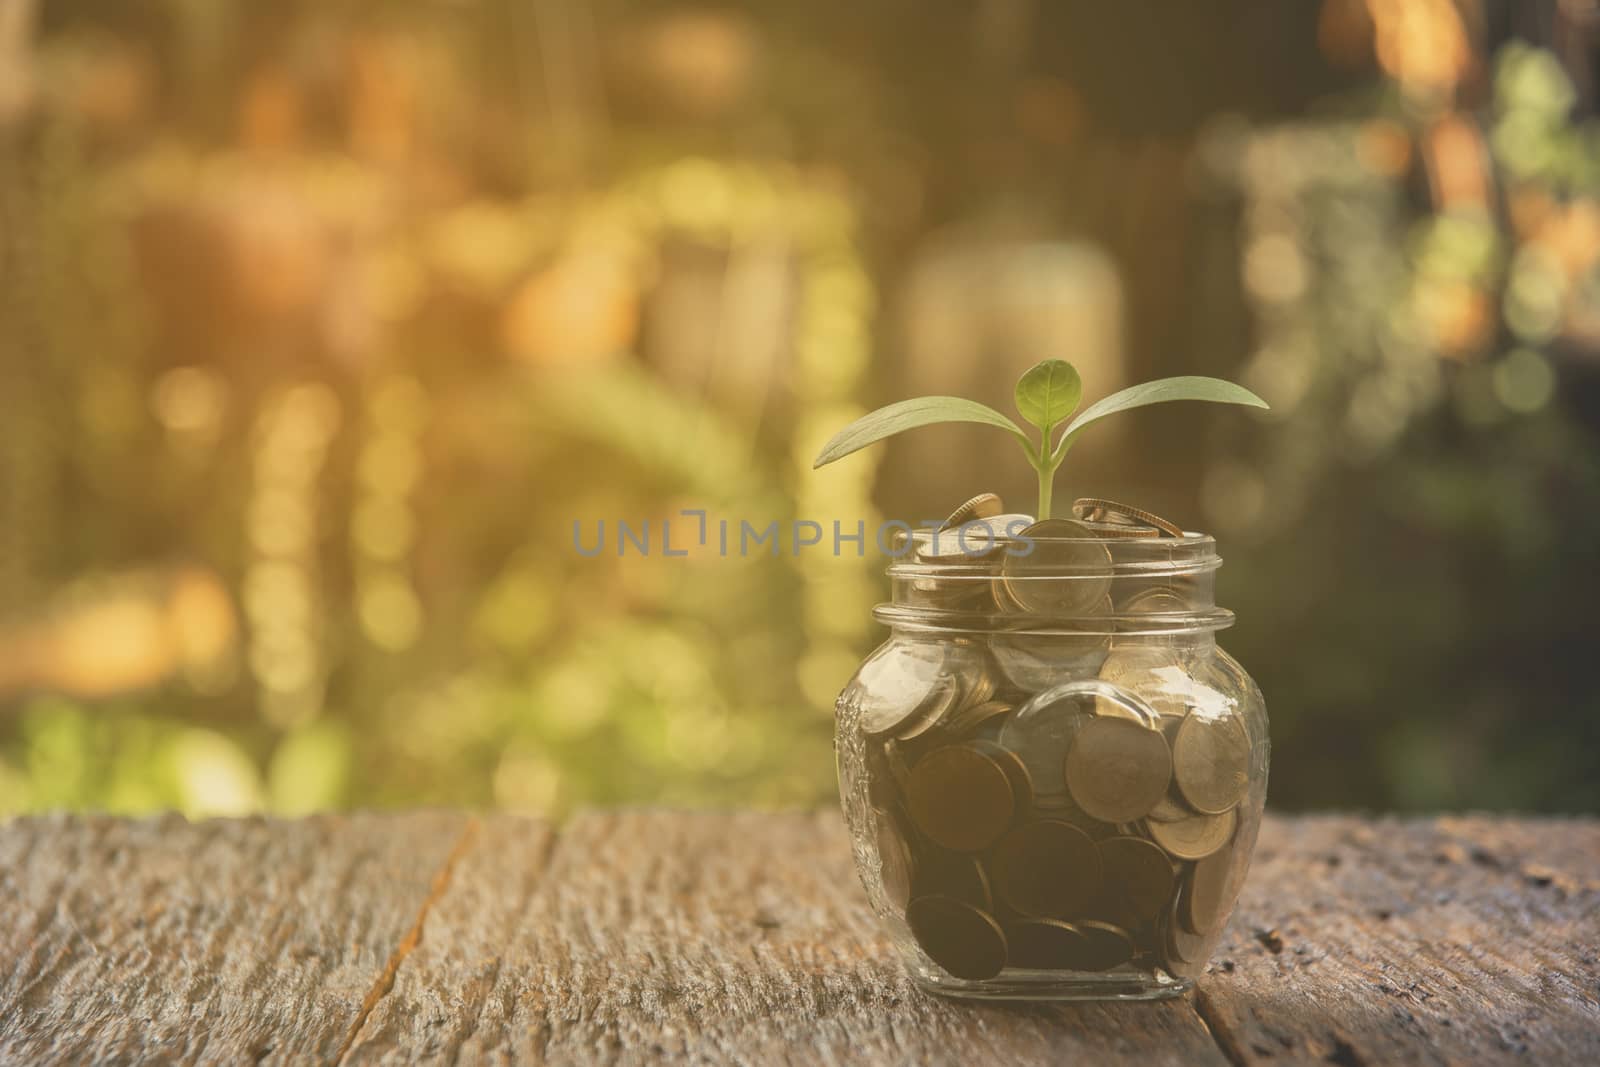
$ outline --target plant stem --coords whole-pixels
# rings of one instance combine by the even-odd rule
[[[1049,429],[1041,429],[1041,440],[1038,453],[1034,460],[1039,482],[1037,520],[1042,521],[1051,518],[1053,479],[1055,470],[1049,451]]]

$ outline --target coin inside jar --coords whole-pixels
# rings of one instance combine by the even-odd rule
[[[1082,935],[1072,923],[1059,920],[1045,919],[1021,921],[1007,926],[1008,966],[1025,969],[1049,970],[1070,969],[1083,954]]]
[[[1008,946],[1003,930],[988,914],[963,902],[944,897],[933,896],[914,899],[907,909],[907,921],[919,945],[934,962],[954,977],[975,980],[993,977],[1005,967]]]
[[[1249,782],[1248,774],[1250,743],[1242,721],[1235,715],[1217,718],[1191,714],[1181,723],[1173,743],[1174,772],[1179,789],[1190,806],[1203,813],[1218,814],[1234,807],[1244,798]]]
[[[889,812],[879,812],[877,838],[881,883],[885,896],[894,907],[903,910],[911,898],[913,875],[912,856],[903,830],[898,824],[898,818]]]
[[[1022,825],[1005,834],[989,858],[996,897],[1020,914],[1037,918],[1062,918],[1081,910],[1098,896],[1102,884],[1101,861],[1094,841],[1080,828],[1061,820],[1040,820]]]
[[[1111,823],[1128,823],[1144,816],[1164,797],[1172,775],[1172,761],[1167,743],[1161,731],[1124,717],[1098,716],[1079,727],[1072,740],[1064,768],[1067,787],[1073,799],[1090,816]]]
[[[888,733],[925,711],[930,700],[938,699],[949,683],[944,675],[947,651],[930,643],[903,643],[884,647],[863,665],[850,695],[859,708],[861,730],[871,737]]]
[[[982,863],[974,856],[956,853],[923,844],[915,849],[911,897],[942,896],[956,899],[985,911],[992,911],[994,902],[990,881]]]
[[[1130,836],[1119,836],[1099,842],[1106,894],[1116,897],[1143,922],[1153,924],[1159,920],[1170,901],[1175,887],[1175,877],[1171,861],[1159,847],[1144,839]]]
[[[1033,796],[1031,779],[1025,765],[1017,754],[995,742],[985,739],[973,739],[968,743],[995,761],[1001,768],[1011,785],[1013,793],[1014,812],[1018,814],[1025,813],[1032,806]]]
[[[1200,860],[1218,851],[1231,840],[1237,823],[1237,809],[1231,809],[1220,815],[1199,814],[1169,822],[1146,821],[1144,825],[1146,833],[1172,857],[1183,860]]]
[[[1207,933],[1220,924],[1225,903],[1224,898],[1232,857],[1232,850],[1219,850],[1196,864],[1185,881],[1177,915],[1181,923],[1189,932],[1199,935]]]
[[[1098,693],[1096,687],[1077,683],[1068,683],[1039,693],[1020,708],[1001,728],[999,742],[1018,755],[1028,769],[1037,805],[1044,807],[1059,807],[1070,803],[1064,776],[1065,760],[1076,730],[1092,717]]]
[[[1112,555],[1106,545],[1092,539],[1093,534],[1079,523],[1066,520],[1047,519],[1029,526],[1019,534],[1019,539],[1031,543],[1031,550],[1024,554],[1006,553],[1001,564],[1005,596],[1024,612],[1057,617],[1077,617],[1100,605],[1109,593],[1113,569]]]
[[[1127,962],[1133,957],[1134,945],[1131,935],[1125,930],[1113,924],[1097,920],[1083,920],[1073,924],[1081,935],[1073,969],[1088,971],[1105,971]]]
[[[912,769],[907,786],[907,804],[914,823],[932,842],[955,851],[970,852],[989,847],[1004,833],[1015,812],[1014,789],[1010,778],[995,760],[971,744],[957,744],[936,749],[921,758]]]

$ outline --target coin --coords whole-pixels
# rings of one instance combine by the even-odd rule
[[[1024,969],[1051,970],[1073,969],[1075,962],[1083,956],[1082,935],[1072,923],[1053,919],[1022,920],[1005,927],[1008,949],[1007,966]]]
[[[1231,809],[1220,815],[1200,814],[1170,822],[1145,821],[1145,832],[1172,857],[1182,860],[1200,860],[1216,852],[1230,841],[1237,823],[1237,809]]]
[[[971,519],[957,525],[948,525],[917,538],[917,558],[929,563],[979,561],[991,558],[1034,524],[1032,517],[1025,514],[1013,513]]]
[[[1206,934],[1220,924],[1225,906],[1225,891],[1232,862],[1233,850],[1218,851],[1198,862],[1185,881],[1179,902],[1178,917],[1185,929],[1195,934]]]
[[[1197,935],[1183,929],[1177,915],[1179,905],[1175,902],[1164,923],[1164,946],[1166,950],[1168,969],[1176,974],[1183,975],[1199,969],[1197,965],[1205,963],[1203,947],[1207,935]]]
[[[1138,539],[1157,538],[1162,532],[1154,527],[1080,520],[1080,524],[1095,538],[1104,539]]]
[[[936,749],[921,758],[912,769],[907,789],[907,806],[918,829],[937,845],[961,852],[979,851],[994,843],[1005,831],[1015,812],[1013,785],[1001,765],[971,744],[957,744]]]
[[[942,729],[955,736],[967,736],[975,733],[989,724],[993,724],[1014,712],[1016,706],[1005,700],[988,700],[981,703],[976,703],[948,717]]]
[[[984,739],[974,739],[969,743],[996,762],[1005,774],[1012,787],[1014,810],[1019,816],[1031,809],[1033,797],[1031,779],[1025,765],[1017,754],[995,742]]]
[[[1102,680],[1135,694],[1159,713],[1171,716],[1183,716],[1188,708],[1187,692],[1193,681],[1177,662],[1171,649],[1145,645],[1130,645],[1113,648],[1101,665],[1099,675]]]
[[[1183,595],[1169,587],[1148,587],[1129,597],[1122,606],[1122,611],[1126,614],[1140,615],[1147,614],[1176,614],[1188,612],[1191,604]]]
[[[1171,522],[1145,510],[1101,498],[1086,498],[1075,500],[1072,509],[1075,517],[1103,522],[1123,520],[1154,527],[1172,537],[1179,538],[1185,536],[1182,528]]]
[[[1099,842],[1098,847],[1102,863],[1106,895],[1115,897],[1145,923],[1152,924],[1158,921],[1171,899],[1176,884],[1172,863],[1159,847],[1144,839],[1130,836],[1118,836]]]
[[[1013,684],[1027,692],[1038,692],[1073,677],[1093,676],[1109,643],[1109,634],[1097,631],[1104,628],[1088,620],[1074,620],[1070,623],[1051,624],[1050,633],[998,633],[991,635],[989,644],[992,657],[1003,675]],[[1103,605],[1109,609],[1109,600]]]
[[[882,647],[864,663],[850,689],[842,700],[851,700],[858,706],[862,731],[871,736],[889,733],[926,709],[927,702],[939,697],[948,683],[945,677],[946,650],[930,643],[893,642]]]
[[[1146,816],[1146,821],[1165,822],[1172,822],[1187,818],[1195,814],[1173,795],[1170,789]]]
[[[1074,800],[1090,816],[1111,823],[1128,823],[1147,814],[1166,792],[1172,773],[1171,755],[1162,732],[1123,717],[1097,717],[1079,727],[1073,737],[1064,768],[1067,787]]]
[[[1109,592],[1113,571],[1112,557],[1106,545],[1088,539],[1091,532],[1077,522],[1047,519],[1029,526],[1019,536],[1032,542],[1032,551],[1025,555],[1006,554],[1001,564],[1005,593],[1009,601],[1029,613],[1068,618],[1081,616],[1102,604]]]
[[[913,863],[912,856],[904,832],[898,825],[898,819],[889,812],[881,812],[877,820],[877,840],[881,885],[885,896],[894,907],[903,911],[911,898]]]
[[[1073,969],[1087,971],[1104,971],[1128,962],[1133,956],[1133,939],[1127,931],[1113,924],[1097,920],[1082,920],[1073,924],[1080,934],[1079,951],[1074,960]]]
[[[907,921],[919,945],[934,962],[954,977],[972,980],[987,979],[999,973],[1006,964],[1007,944],[1003,930],[989,914],[963,902],[946,897],[933,896],[914,899],[907,908]]]
[[[912,897],[943,896],[959,900],[985,911],[992,911],[994,903],[990,880],[983,865],[976,857],[951,852],[923,843],[914,849]]]
[[[993,517],[1003,513],[1004,507],[1001,497],[993,493],[980,493],[959,506],[946,521],[941,529],[948,530],[958,527],[972,520]]]
[[[1095,843],[1084,831],[1066,822],[1052,819],[1030,822],[1009,831],[995,847],[989,859],[996,897],[1019,914],[1036,918],[1061,918],[1078,912],[1098,896],[1102,884],[1101,861]]]
[[[1070,802],[1064,774],[1065,760],[1076,730],[1092,717],[1098,690],[1089,683],[1067,683],[1039,693],[1020,708],[1000,729],[999,743],[1019,756],[1028,770],[1037,804],[1044,807],[1062,806]]]
[[[1248,770],[1251,746],[1242,721],[1236,715],[1214,718],[1192,713],[1183,720],[1173,743],[1174,776],[1185,800],[1200,813],[1217,814],[1232,808],[1244,798],[1249,784]]]

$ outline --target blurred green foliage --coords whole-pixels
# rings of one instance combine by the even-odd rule
[[[875,640],[878,559],[578,556],[571,523],[692,521],[682,508],[765,523],[944,511],[984,485],[954,485],[962,443],[922,453],[918,476],[876,487],[868,461],[808,470],[828,432],[897,393],[897,287],[928,243],[968,229],[1107,248],[1127,288],[1130,377],[1236,373],[1274,405],[1273,422],[1138,416],[1132,449],[1062,489],[1129,497],[1216,530],[1228,561],[1221,592],[1240,620],[1225,641],[1262,683],[1273,715],[1277,804],[1600,809],[1600,708],[1589,678],[1600,545],[1600,454],[1593,354],[1600,346],[1600,137],[1558,61],[1528,44],[1416,53],[1383,41],[1390,5],[1371,7],[1362,70],[1250,64],[1260,33],[1317,25],[1326,12],[1174,13],[1187,31],[1153,36],[1110,6],[1037,10],[1038,34],[943,7],[907,19],[897,5],[614,5],[589,33],[511,2],[240,5],[76,0],[37,6],[32,35],[0,50],[0,813],[55,807],[204,814],[448,803],[558,813],[586,803],[817,805],[832,793],[831,697]]]

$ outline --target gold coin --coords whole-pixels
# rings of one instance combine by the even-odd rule
[[[1018,536],[1033,543],[1027,555],[1012,554],[1009,549],[1001,564],[1005,593],[1010,602],[1029,613],[1066,618],[1081,617],[1100,607],[1109,593],[1113,572],[1112,558],[1108,547],[1088,539],[1092,535],[1082,524],[1066,520],[1047,519],[1030,526]]]
[[[1079,952],[1074,961],[1073,969],[1087,971],[1104,971],[1128,962],[1133,956],[1134,945],[1131,935],[1121,927],[1098,920],[1082,920],[1074,924],[1080,935]]]
[[[1178,799],[1174,798],[1170,789],[1146,816],[1147,821],[1164,822],[1172,822],[1191,817],[1194,813]]]
[[[1163,798],[1172,775],[1172,762],[1167,742],[1160,731],[1123,717],[1097,717],[1079,727],[1073,737],[1064,768],[1067,787],[1074,800],[1089,815],[1104,822],[1127,823],[1143,817]]]
[[[1154,527],[1172,537],[1181,538],[1185,536],[1181,527],[1148,511],[1102,498],[1080,498],[1074,502],[1072,509],[1074,516],[1081,519],[1088,518],[1102,522],[1124,521]]]
[[[912,897],[941,896],[953,898],[988,912],[993,910],[993,898],[990,880],[982,863],[974,856],[951,852],[923,843],[913,849]]]
[[[1181,614],[1192,610],[1188,600],[1175,590],[1168,587],[1147,588],[1128,598],[1122,607],[1123,613],[1135,615],[1152,614]]]
[[[969,743],[938,748],[924,756],[913,766],[907,789],[907,805],[917,828],[938,846],[961,852],[979,851],[993,844],[1005,832],[1015,813],[1014,790],[1011,780],[999,764]]]
[[[929,958],[954,977],[972,980],[987,979],[999,973],[1006,964],[1007,944],[1003,930],[989,914],[963,902],[946,897],[933,896],[914,899],[907,908],[907,921],[918,943]]]
[[[1192,712],[1182,722],[1173,743],[1174,774],[1180,791],[1190,806],[1203,813],[1218,814],[1236,806],[1246,795],[1249,782],[1250,743],[1241,719],[1233,715],[1222,718],[1210,718]]]
[[[1170,903],[1176,884],[1172,863],[1159,847],[1144,839],[1130,836],[1118,836],[1099,842],[1098,847],[1102,863],[1105,895],[1119,901],[1145,924],[1155,924]]]
[[[1225,893],[1233,856],[1233,849],[1224,849],[1216,852],[1197,863],[1185,881],[1181,895],[1178,916],[1181,923],[1191,934],[1204,935],[1220,925],[1226,905]]]
[[[1003,700],[988,700],[973,705],[947,718],[943,729],[953,736],[964,736],[972,734],[987,726],[994,727],[1015,711],[1015,705]]]
[[[1146,645],[1130,645],[1113,648],[1101,665],[1099,678],[1132,693],[1153,707],[1155,711],[1167,716],[1183,716],[1188,710],[1188,691],[1193,682],[1176,659],[1173,650]]]
[[[1174,902],[1173,908],[1166,919],[1163,939],[1167,957],[1167,967],[1172,973],[1180,975],[1193,974],[1204,961],[1204,943],[1207,935],[1197,935],[1183,929],[1177,917],[1178,904]]]
[[[1012,787],[1014,810],[1017,815],[1025,814],[1032,807],[1033,795],[1030,775],[1024,763],[1016,753],[990,740],[974,739],[970,744],[996,762],[1005,774]]]
[[[892,733],[896,740],[910,741],[927,732],[945,718],[959,698],[959,687],[953,679],[945,678],[941,684],[923,703],[912,716],[901,723]]]
[[[1072,923],[1054,919],[1023,920],[1005,927],[1008,950],[1007,966],[1022,969],[1051,970],[1072,969],[1075,962],[1083,955],[1082,935]]]
[[[947,530],[958,527],[974,519],[988,518],[1002,514],[1004,507],[1001,497],[993,493],[980,493],[959,506],[946,521],[940,529]]]
[[[1098,896],[1102,884],[1101,861],[1094,841],[1080,828],[1061,820],[1040,820],[1022,825],[1008,832],[991,853],[990,864],[995,892],[1001,901],[1020,914],[1036,918],[1059,918],[1079,912]]]
[[[946,666],[948,650],[929,643],[899,643],[884,646],[864,663],[845,698],[854,701],[859,708],[860,729],[870,736],[888,734],[926,710],[929,702],[942,698],[948,685]]]
[[[877,840],[881,885],[885,896],[896,909],[903,912],[911,897],[913,874],[913,859],[904,831],[899,827],[897,817],[888,812],[880,812],[877,819]]]
[[[1145,821],[1145,832],[1172,857],[1182,860],[1201,860],[1214,853],[1230,842],[1237,823],[1237,808],[1219,815],[1201,814],[1170,822]]]

